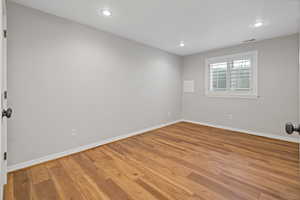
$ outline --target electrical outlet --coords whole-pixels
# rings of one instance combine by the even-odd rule
[[[173,113],[169,112],[167,113],[169,118],[170,116],[171,118],[171,114]]]
[[[232,120],[233,119],[233,115],[232,114],[228,114],[227,117],[228,119]]]

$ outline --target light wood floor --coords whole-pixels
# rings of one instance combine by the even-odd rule
[[[57,199],[68,200],[143,200],[154,199],[165,200],[169,199],[188,200],[204,199],[215,200],[223,199],[232,200],[244,200],[248,199],[271,200],[285,199],[294,200],[300,200],[300,179],[298,161],[299,153],[297,144],[208,127],[182,122],[140,135],[102,146],[83,152],[9,174],[8,183],[6,189],[5,200],[53,200]]]

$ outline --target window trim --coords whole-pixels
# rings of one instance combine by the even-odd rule
[[[257,76],[258,66],[257,62],[258,56],[258,51],[248,51],[250,52],[245,52],[241,53],[222,56],[216,57],[206,58],[205,61],[205,96],[210,97],[216,97],[235,98],[246,98],[253,99],[258,98],[258,80]],[[248,92],[228,91],[211,91],[209,90],[210,84],[210,76],[209,71],[210,73],[209,65],[213,63],[220,62],[227,62],[233,60],[233,59],[242,57],[244,56],[248,56],[252,57],[251,69],[252,75],[252,80],[250,84],[252,84],[252,91]]]

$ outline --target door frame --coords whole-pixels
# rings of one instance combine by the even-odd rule
[[[4,99],[3,92],[4,91],[5,91],[7,87],[7,79],[6,75],[7,71],[7,43],[6,38],[4,35],[4,30],[6,30],[6,0],[1,0],[0,7],[0,47],[1,45],[0,52],[0,90],[1,94],[0,103],[0,111],[1,111],[7,107],[7,101],[5,97]],[[7,124],[6,126],[7,121],[6,118],[1,118],[0,129],[0,199],[3,199],[4,191],[4,186],[7,182],[7,162],[4,158],[4,152],[7,152]]]
[[[298,69],[298,124],[300,124],[300,24],[299,22],[298,38],[298,64],[299,64]],[[300,168],[300,132],[299,134],[298,140],[299,156],[299,170]]]

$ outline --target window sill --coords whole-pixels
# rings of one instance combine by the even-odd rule
[[[210,97],[215,98],[213,97],[220,98],[235,98],[250,99],[258,99],[259,97],[258,95],[252,94],[205,94],[206,97]]]

